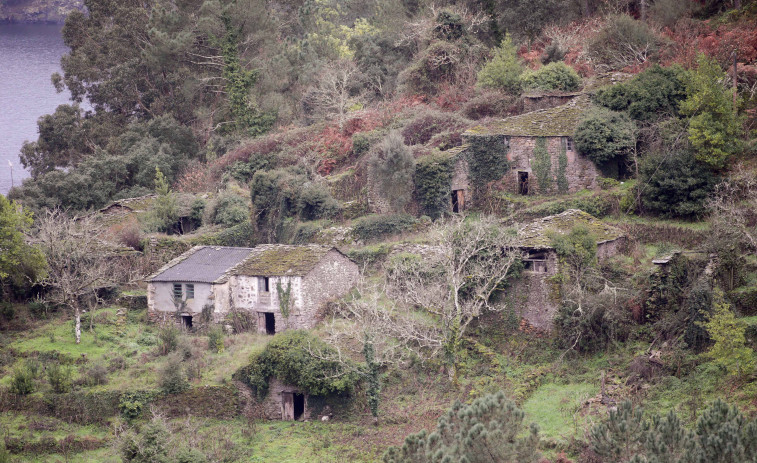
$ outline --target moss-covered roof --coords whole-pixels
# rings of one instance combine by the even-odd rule
[[[474,127],[463,134],[467,136],[489,136],[498,135],[532,137],[567,136],[572,136],[585,111],[590,107],[591,103],[588,95],[581,95],[562,105],[556,107],[534,111],[484,125]]]
[[[519,245],[524,248],[545,249],[551,248],[551,237],[555,234],[567,234],[577,225],[585,225],[596,238],[598,243],[615,240],[625,236],[621,230],[603,222],[591,215],[583,211],[575,209],[571,209],[562,213],[542,218],[525,225],[519,229]]]
[[[261,245],[256,247],[248,258],[234,270],[234,274],[252,276],[301,276],[309,273],[328,252],[335,248],[330,246],[308,245],[297,246],[291,245]]]

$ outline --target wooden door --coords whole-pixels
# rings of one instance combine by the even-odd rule
[[[293,393],[289,392],[282,392],[282,420],[294,420],[294,397]]]
[[[265,334],[267,333],[266,322],[266,314],[263,312],[257,312],[257,332],[260,334]]]

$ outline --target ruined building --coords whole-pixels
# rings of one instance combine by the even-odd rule
[[[271,334],[288,329],[310,329],[317,323],[323,304],[344,295],[356,284],[359,273],[357,264],[333,247],[314,245],[295,246],[270,244],[249,248],[210,246],[196,246],[172,261],[148,278],[148,315],[155,320],[179,317],[185,326],[191,327],[201,315],[207,320],[220,321],[232,310],[242,310],[252,314],[258,332]]]

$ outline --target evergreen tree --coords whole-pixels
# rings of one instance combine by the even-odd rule
[[[375,353],[372,341],[367,336],[364,342],[363,353],[366,364],[366,371],[365,375],[367,384],[366,392],[368,400],[368,406],[376,424],[378,421],[378,409],[380,401],[380,393],[381,389],[380,380],[380,365],[375,359]]]
[[[491,60],[484,65],[478,75],[478,85],[482,87],[500,89],[512,94],[520,94],[521,88],[521,82],[520,78],[525,69],[517,55],[517,50],[510,36],[507,35],[498,48],[494,50],[494,55]]]
[[[755,366],[754,351],[745,345],[745,334],[746,324],[742,321],[738,320],[725,299],[723,292],[720,288],[714,288],[712,304],[713,308],[712,313],[703,325],[711,339],[714,343],[707,352],[707,356],[713,359],[715,363],[725,368],[730,375],[744,376],[753,373]]]
[[[384,456],[384,463],[430,463],[434,462],[477,463],[529,463],[538,461],[540,456],[537,450],[539,439],[537,426],[533,423],[526,432],[523,428],[524,413],[501,392],[476,399],[469,406],[458,402],[438,420],[437,429],[429,435],[424,431],[408,436],[403,446],[390,448]]]
[[[399,131],[392,131],[382,142],[370,160],[370,174],[373,180],[378,187],[378,191],[386,200],[394,212],[404,212],[405,205],[411,200],[413,185],[413,178],[415,170],[415,160],[410,150],[404,143],[402,136]]]

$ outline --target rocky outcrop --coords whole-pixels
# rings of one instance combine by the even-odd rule
[[[84,11],[84,0],[7,0],[0,2],[0,23],[57,23],[62,24],[70,13],[74,11]]]

